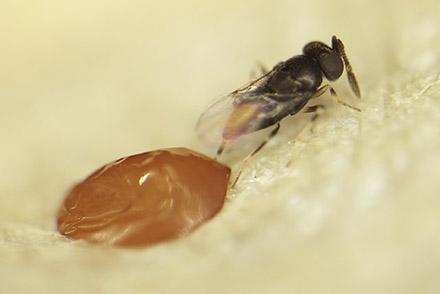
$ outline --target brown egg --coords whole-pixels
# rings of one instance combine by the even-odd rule
[[[121,246],[144,246],[186,235],[211,218],[222,208],[226,194],[230,172],[229,168],[203,155],[184,148],[173,148],[153,151],[122,158],[102,167],[72,189],[67,196],[58,213],[58,229],[61,234],[73,239],[83,239],[93,243],[106,244]]]

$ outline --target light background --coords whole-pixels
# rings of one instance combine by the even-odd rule
[[[0,293],[7,293],[254,293],[438,293],[440,268],[440,172],[440,5],[437,0],[405,1],[324,1],[132,1],[2,0],[0,6],[0,151],[3,156],[0,170]],[[315,126],[315,133],[305,130],[297,139],[282,133],[250,163],[224,209],[215,219],[187,238],[175,242],[139,251],[107,249],[66,241],[55,233],[55,214],[66,190],[102,164],[120,157],[162,147],[185,146],[212,152],[197,141],[193,128],[197,117],[211,100],[233,90],[246,82],[257,60],[271,66],[300,52],[303,45],[312,40],[329,41],[334,33],[344,41],[364,95],[360,102],[350,97],[345,79],[335,84],[341,96],[365,109],[360,115],[333,103]],[[285,130],[295,122],[289,119],[281,126]]]

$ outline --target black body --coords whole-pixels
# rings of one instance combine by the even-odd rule
[[[301,111],[306,112],[315,112],[321,105],[306,106],[310,100],[323,94],[329,89],[332,94],[336,94],[329,84],[322,85],[324,77],[329,81],[334,81],[341,77],[345,66],[349,83],[355,95],[360,98],[359,87],[345,52],[343,43],[333,35],[331,47],[321,42],[311,42],[304,46],[303,53],[278,64],[271,70],[267,72],[247,85],[233,92],[212,104],[200,117],[196,127],[202,137],[211,137],[216,139],[217,130],[220,130],[220,146],[217,151],[218,156],[222,153],[227,142],[236,139],[242,135],[251,133],[271,126],[276,125],[270,136],[273,137],[279,129],[279,123],[284,117],[295,114]],[[360,110],[342,101],[337,99],[338,102],[355,110]],[[261,149],[265,142],[254,152]]]
[[[263,114],[246,126],[243,130],[243,134],[251,133],[272,125],[278,122],[288,115],[294,115],[305,107],[311,98],[324,94],[319,92],[324,76],[328,81],[333,81],[339,78],[342,74],[345,65],[350,85],[356,96],[360,98],[360,93],[359,88],[350,64],[345,54],[344,47],[340,40],[333,36],[332,41],[332,48],[319,41],[311,42],[304,46],[303,53],[278,64],[270,71],[244,88],[235,91],[231,94],[235,96],[234,105],[240,105],[246,103],[258,104],[262,109]]]

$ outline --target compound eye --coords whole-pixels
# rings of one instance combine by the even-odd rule
[[[342,75],[343,69],[343,63],[340,57],[337,53],[333,52],[327,52],[325,53],[320,55],[318,59],[321,68],[325,76],[329,81],[333,81],[337,79]]]

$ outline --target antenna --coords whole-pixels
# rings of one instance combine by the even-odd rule
[[[344,62],[348,80],[351,87],[355,95],[359,98],[361,97],[360,89],[354,73],[352,69],[351,65],[346,55],[342,41],[335,36],[333,36],[332,39],[332,47],[342,58]]]

